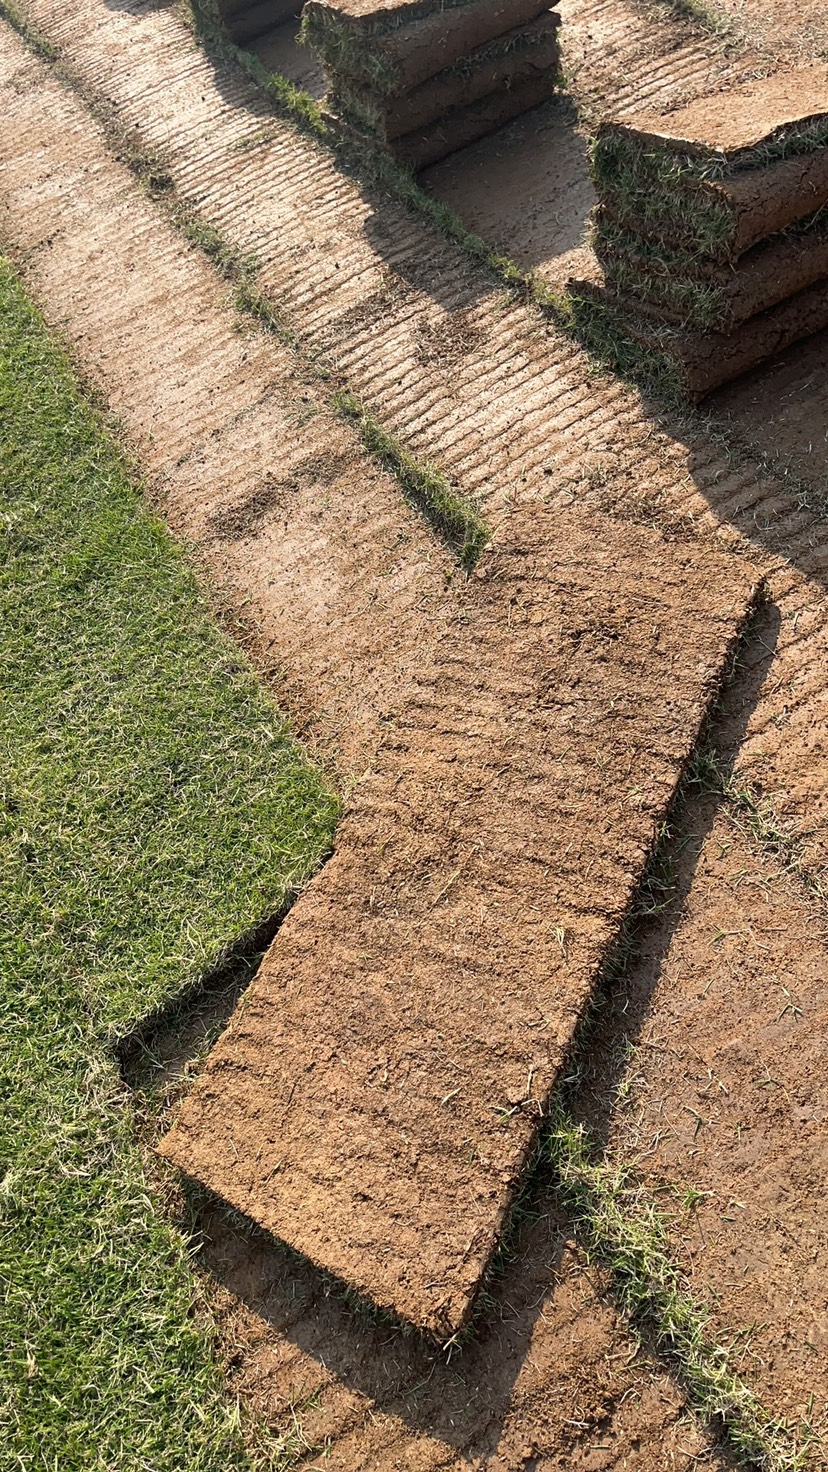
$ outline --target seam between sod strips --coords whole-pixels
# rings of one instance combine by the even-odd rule
[[[308,351],[297,334],[283,322],[273,301],[257,288],[258,263],[232,246],[213,225],[180,200],[170,175],[161,159],[135,143],[106,104],[78,78],[49,40],[26,20],[12,0],[0,0],[0,18],[5,19],[40,59],[51,65],[63,84],[79,97],[103,130],[115,156],[129,168],[153,201],[162,209],[176,230],[205,255],[220,277],[233,285],[233,307],[295,354],[320,385],[329,385],[324,395],[328,407],[357,431],[367,453],[396,479],[406,499],[420,511],[452,549],[464,571],[472,571],[492,533],[472,499],[460,493],[438,466],[412,455],[357,396],[340,383],[319,356]]]
[[[205,251],[225,278],[237,282],[239,290],[253,297],[254,264],[244,261],[223,243],[217,232],[213,231],[209,240],[203,234],[211,228],[202,224],[195,215],[190,214],[184,221],[178,220],[179,227]],[[344,393],[337,394],[336,408],[353,423],[357,424],[365,441],[378,457],[396,458],[398,463],[395,473],[416,477],[421,469],[371,417],[355,397]],[[279,324],[271,305],[263,303],[260,310],[272,313],[274,319],[266,324],[294,347],[295,341],[290,333]],[[154,184],[151,173],[144,182],[158,194],[167,192],[161,176],[157,173]],[[149,161],[137,157],[131,166],[139,173]],[[794,1462],[766,1461],[764,1465],[771,1467],[795,1466]],[[259,312],[248,298],[242,307],[258,316]],[[44,50],[40,52],[54,59],[54,52],[49,48],[50,54]],[[327,376],[323,370],[318,369],[320,378]],[[23,32],[27,40],[31,40],[27,30]],[[593,1180],[590,1190],[597,1189]],[[195,239],[200,231],[202,238]]]

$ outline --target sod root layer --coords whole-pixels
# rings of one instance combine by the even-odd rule
[[[350,738],[334,748],[358,772],[376,740],[374,721],[390,700],[378,656],[405,683],[404,612],[389,626],[387,610],[416,609],[419,659],[443,607],[450,561],[384,477],[375,474],[351,436],[328,417],[301,365],[271,337],[242,333],[210,268],[171,229],[108,151],[96,125],[4,27],[0,51],[6,124],[3,135],[2,238],[14,247],[51,320],[63,330],[85,372],[102,388],[179,532],[192,541],[238,617],[244,612],[254,651],[267,670],[274,657],[286,672],[279,693],[302,695],[310,735],[344,724]],[[543,1213],[532,1227],[517,1274],[507,1272],[493,1289],[494,1328],[459,1370],[418,1339],[353,1312],[318,1275],[264,1239],[237,1238],[222,1211],[205,1220],[210,1267],[229,1287],[222,1315],[236,1389],[285,1433],[287,1447],[326,1446],[335,1467],[460,1468],[483,1455],[504,1468],[524,1468],[526,1447],[588,1465],[599,1452],[604,1463],[657,1472],[666,1447],[679,1470],[724,1465],[693,1422],[671,1380],[632,1345],[604,1297],[601,1277],[584,1271],[558,1215]],[[343,707],[335,643],[347,643],[351,688],[364,676],[366,689]],[[260,556],[269,573],[250,599],[252,565]],[[340,541],[342,558],[363,559],[366,580],[358,591],[355,562],[334,562]],[[278,487],[274,471],[306,467]],[[311,580],[313,559],[324,565],[328,582]],[[296,599],[307,580],[314,605]],[[385,577],[371,585],[370,567],[383,567]],[[289,565],[294,588],[287,598],[284,583]],[[290,492],[289,519],[281,496]]]
[[[751,596],[751,572],[735,560],[616,521],[553,508],[512,519],[501,541],[486,552],[439,648],[424,647],[417,683],[389,715],[383,749],[340,826],[334,858],[301,896],[163,1147],[163,1154],[260,1224],[377,1303],[445,1340],[463,1327],[580,1014],[613,943]]]
[[[216,79],[173,16],[77,9],[70,27],[57,8],[42,6],[38,17],[90,84],[97,82],[140,137],[168,152],[174,177],[189,198],[202,200],[239,240],[257,239],[272,292],[312,346],[325,339],[353,380],[361,381],[374,408],[414,446],[439,457],[464,485],[486,485],[489,505],[501,515],[521,499],[556,494],[690,534],[744,535],[767,568],[780,615],[772,669],[748,721],[741,762],[762,777],[785,821],[800,825],[810,864],[822,862],[826,775],[820,720],[826,693],[825,542],[821,519],[801,500],[798,488],[724,452],[697,426],[671,425],[666,433],[624,386],[594,379],[585,357],[524,308],[505,306],[498,288],[472,274],[445,244],[381,200],[367,205],[324,157],[269,114],[241,80],[224,70]],[[599,7],[582,7],[577,40],[596,89],[617,75],[629,76],[637,105],[646,98],[647,48],[633,52],[634,37],[661,38],[663,61],[654,67],[650,93],[668,92],[712,65],[701,40],[667,58],[667,26],[648,30],[629,7],[600,6],[606,26],[617,26],[619,48],[603,49],[609,33],[596,25]],[[803,468],[821,482],[817,450],[803,422]],[[393,243],[398,272],[366,240]],[[790,1382],[791,1404],[806,1406],[809,1388]],[[718,1278],[715,1286],[727,1306],[730,1280]],[[761,436],[767,414],[758,410],[753,434]],[[589,28],[597,37],[590,71]],[[767,1165],[784,1176],[784,1158]],[[579,20],[570,6],[570,35]],[[503,389],[507,368],[514,395]]]

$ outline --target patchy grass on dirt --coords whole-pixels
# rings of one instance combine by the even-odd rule
[[[20,1469],[193,1471],[247,1467],[237,1412],[226,1399],[211,1354],[206,1315],[195,1312],[186,1242],[167,1222],[150,1195],[110,1043],[213,967],[227,945],[279,910],[319,863],[332,840],[338,805],[319,772],[306,762],[266,695],[216,625],[181,555],[142,505],[135,481],[100,418],[79,395],[65,358],[49,338],[6,263],[0,260],[0,688],[0,863],[5,912],[0,930],[0,1072],[2,1347],[5,1375],[3,1465]]]

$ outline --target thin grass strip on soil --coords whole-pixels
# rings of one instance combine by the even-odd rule
[[[670,1228],[631,1168],[599,1160],[586,1132],[558,1103],[544,1137],[543,1152],[553,1170],[559,1200],[571,1214],[578,1237],[591,1259],[609,1269],[619,1306],[631,1323],[654,1335],[659,1350],[675,1363],[694,1409],[703,1421],[722,1428],[739,1464],[769,1472],[796,1472],[810,1465],[807,1445],[796,1448],[792,1426],[769,1415],[750,1389],[733,1370],[728,1351],[715,1343],[710,1333],[709,1312],[693,1298],[669,1251]]]
[[[0,568],[0,740],[4,754],[0,858],[7,909],[0,942],[3,1051],[2,1326],[9,1396],[3,1461],[15,1467],[170,1472],[249,1467],[236,1410],[223,1395],[204,1314],[193,1316],[194,1288],[185,1243],[151,1198],[108,1040],[123,1035],[132,1022],[196,981],[232,942],[279,909],[316,868],[332,841],[338,805],[317,771],[309,765],[235,649],[212,622],[203,598],[168,536],[143,508],[136,480],[98,416],[80,397],[69,369],[4,262],[0,266],[0,385],[3,552]]]

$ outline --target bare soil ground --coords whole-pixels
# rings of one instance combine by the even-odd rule
[[[825,905],[810,899],[793,877],[781,877],[773,861],[761,856],[727,810],[700,807],[679,860],[680,897],[645,933],[642,962],[613,1007],[615,1066],[628,1039],[633,1051],[615,1077],[624,1103],[613,1111],[609,1126],[610,1148],[619,1158],[635,1160],[674,1223],[675,1251],[686,1264],[699,1294],[710,1299],[718,1334],[733,1337],[740,1362],[767,1401],[789,1416],[807,1416],[822,1439],[828,1430],[828,1392],[824,1372],[828,1334],[828,1289],[824,1269],[828,1243],[824,1211],[827,1104],[824,1062],[828,1037],[825,982],[827,960]]]
[[[301,1425],[306,1466],[324,1472],[363,1472],[562,1472],[567,1469],[698,1472],[727,1466],[687,1414],[676,1386],[642,1351],[635,1355],[612,1310],[602,1275],[586,1269],[555,1210],[543,1210],[524,1230],[517,1258],[488,1298],[485,1325],[462,1352],[448,1358],[411,1332],[372,1319],[301,1262],[259,1235],[235,1235],[218,1209],[207,1207],[201,1218],[205,1264],[222,1286],[222,1323],[233,1388],[257,1412],[290,1435]]]
[[[790,0],[712,0],[709,8],[710,16],[730,24],[736,34],[773,57],[782,57],[794,63],[800,60],[806,61],[828,54],[828,18],[822,0],[802,0],[795,3]]]
[[[405,667],[404,625],[413,615],[422,646],[445,588],[449,561],[385,478],[374,472],[349,433],[331,419],[300,364],[270,337],[242,333],[210,268],[173,233],[108,151],[99,129],[5,29],[0,52],[5,110],[2,239],[14,248],[49,317],[64,333],[85,372],[100,385],[155,486],[167,518],[189,539],[237,615],[254,590],[254,611],[244,610],[255,653],[267,663],[277,653],[281,696],[305,704],[308,731],[356,771],[376,740],[375,720],[390,695],[380,675]],[[414,1334],[364,1319],[315,1271],[265,1238],[249,1243],[217,1209],[207,1220],[206,1262],[228,1289],[225,1311],[226,1354],[238,1389],[292,1439],[325,1447],[328,1467],[502,1466],[663,1467],[720,1466],[669,1378],[635,1349],[606,1300],[601,1279],[586,1271],[554,1214],[533,1224],[518,1266],[501,1281],[490,1333],[458,1368]],[[370,675],[359,654],[358,613],[372,642],[373,678],[358,690],[353,674]],[[348,647],[352,707],[344,698],[336,643]],[[366,557],[360,578],[346,563],[337,574],[336,556]],[[374,589],[364,581],[374,564],[385,581]],[[304,481],[294,470],[312,460],[317,470]],[[292,566],[293,598],[284,591],[287,566]],[[326,576],[322,586],[311,575],[314,559]],[[279,469],[283,490],[266,480]],[[358,539],[366,527],[374,553]],[[269,576],[252,576],[258,559]],[[385,620],[403,613],[393,630]]]
[[[743,715],[739,764],[762,785],[799,844],[805,869],[818,876],[825,858],[826,760],[823,738],[826,685],[825,525],[807,486],[822,489],[827,449],[821,348],[815,342],[721,397],[732,426],[730,445],[720,442],[720,417],[709,424],[666,421],[624,386],[592,376],[585,357],[526,308],[508,305],[486,280],[475,277],[447,246],[387,202],[363,197],[322,155],[268,115],[243,82],[203,62],[173,15],[78,5],[70,20],[52,0],[33,0],[29,8],[88,84],[97,87],[142,141],[164,153],[179,189],[245,249],[255,249],[264,263],[262,282],[313,350],[325,352],[412,448],[437,458],[464,489],[479,492],[498,521],[524,500],[572,496],[588,506],[695,535],[745,537],[769,576],[776,620],[753,651],[761,677]],[[562,11],[586,100],[612,102],[623,78],[623,102],[710,90],[740,62],[710,38],[620,4],[585,5],[566,0]],[[826,1276],[818,1197],[804,1190],[797,1202],[802,1236],[816,1253],[793,1316],[774,1292],[776,1262],[765,1250],[764,1218],[741,1211],[740,1248],[754,1266],[750,1298],[715,1240],[716,1222],[709,1224],[692,1271],[716,1293],[721,1325],[747,1333],[758,1302],[767,1305],[766,1342],[774,1345],[773,1379],[747,1358],[745,1372],[793,1409],[806,1411],[811,1393],[825,1401],[824,1362],[812,1364],[803,1335],[825,1310],[818,1281]],[[762,919],[768,930],[793,923],[779,856],[746,848],[739,895],[764,892],[782,920]],[[694,1037],[661,1094],[672,1115],[699,1108]],[[789,1144],[781,1114],[761,1166],[765,1198],[782,1200],[789,1187]],[[715,886],[700,884],[692,899],[698,924],[715,936],[723,913]],[[806,1049],[785,1053],[787,1094],[807,1100],[811,1065]],[[811,954],[795,946],[786,959],[788,990],[807,997],[814,966]],[[808,1181],[820,1167],[820,1134],[799,1133],[798,1179]],[[734,1071],[732,1092],[750,1118],[755,1096],[746,1069]],[[257,1356],[285,1352],[279,1329],[245,1361],[256,1379]],[[695,973],[676,967],[686,1006],[699,992]],[[66,279],[54,278],[50,299],[56,317],[66,294]],[[312,1330],[313,1309],[289,1328],[291,1341]],[[537,196],[531,212],[542,243],[545,203]],[[559,238],[576,249],[576,235],[564,212]],[[240,589],[250,549],[242,542],[235,574]],[[806,486],[795,483],[785,457],[788,444]],[[572,1465],[550,1439],[549,1465]],[[214,1262],[231,1253],[232,1233],[216,1249]],[[531,117],[518,124],[531,143]],[[531,148],[520,166],[531,177]],[[761,1038],[748,1043],[759,1063]]]

